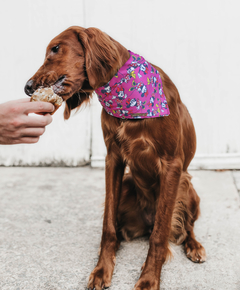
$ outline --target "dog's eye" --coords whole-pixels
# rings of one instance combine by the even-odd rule
[[[50,50],[54,53],[57,53],[59,49],[59,45],[55,45],[57,46],[55,46]]]

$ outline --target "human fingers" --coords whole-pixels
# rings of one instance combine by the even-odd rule
[[[31,138],[42,136],[45,131],[45,127],[27,127],[29,128],[24,128],[19,132],[20,138],[28,137],[32,137]]]
[[[44,114],[46,115],[31,116],[27,116],[24,118],[24,122],[25,126],[23,127],[44,127],[48,125],[52,122],[52,116],[49,114]]]
[[[38,142],[40,136],[44,134],[45,130],[45,127],[30,127],[26,128],[22,128],[17,131],[18,132],[13,132],[8,138],[8,142],[5,144],[13,144],[30,143],[34,143]]]
[[[25,111],[25,114],[34,113],[50,113],[54,111],[55,109],[54,105],[48,102],[45,102],[40,101],[36,102],[30,102],[24,106],[26,107]]]
[[[38,142],[40,137],[38,136],[26,136],[28,137],[20,136],[16,137],[12,136],[0,136],[0,144],[8,145],[12,145],[25,143],[29,144],[32,143],[36,143]]]
[[[33,144],[38,142],[40,138],[38,135],[38,137],[34,136],[35,137],[20,137],[19,139],[15,139],[15,140],[10,143],[12,144]]]
[[[5,129],[4,134],[0,135],[0,144],[18,144],[19,142],[21,143],[22,138],[27,138],[36,139],[36,137],[39,137],[44,134],[45,130],[45,127],[27,127],[21,126],[23,127],[20,127],[16,130],[6,130]]]

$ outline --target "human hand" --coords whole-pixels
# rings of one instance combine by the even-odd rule
[[[30,98],[26,98],[22,99],[16,100],[0,104],[0,144],[9,144],[32,143],[37,143],[40,137],[45,131],[45,127],[52,122],[52,118],[50,114],[47,114],[39,116],[29,116],[28,113],[38,113],[36,114],[50,113],[54,111],[54,107],[51,103],[45,102],[30,102]]]

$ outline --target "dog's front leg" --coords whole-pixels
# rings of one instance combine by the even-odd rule
[[[156,210],[155,221],[153,231],[150,237],[149,244],[149,249],[147,258],[144,264],[142,272],[140,278],[136,284],[133,290],[159,290],[160,284],[160,277],[162,266],[170,252],[168,246],[168,240],[171,228],[171,223],[172,215],[175,203],[179,181],[182,170],[182,163],[180,159],[176,159],[167,164],[164,169],[164,163],[160,176],[160,192],[158,201],[156,206]]]
[[[100,249],[100,253],[99,260],[96,267],[90,275],[88,285],[88,289],[94,289],[98,290],[103,289],[110,286],[115,263],[115,254],[117,249],[119,245],[116,234],[116,222],[117,212],[122,183],[122,179],[124,171],[124,166],[122,162],[117,162],[115,156],[107,155],[106,160],[105,178],[106,180],[106,190],[105,205],[103,223],[102,237]]]

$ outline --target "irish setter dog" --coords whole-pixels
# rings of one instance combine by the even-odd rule
[[[149,235],[149,251],[139,279],[134,288],[136,290],[158,290],[160,286],[160,276],[162,267],[170,253],[169,241],[178,244],[184,244],[186,256],[194,262],[201,263],[206,260],[205,249],[196,239],[193,231],[194,223],[200,214],[199,205],[200,199],[194,189],[187,169],[195,153],[196,145],[196,138],[194,126],[188,110],[182,102],[177,89],[168,76],[159,67],[152,65],[159,71],[171,115],[166,117],[135,120],[121,119],[111,116],[103,108],[101,118],[103,134],[107,150],[105,174],[106,184],[106,191],[102,235],[99,259],[97,265],[90,275],[87,289],[103,289],[110,286],[116,260],[115,256],[121,239],[129,240],[144,235]],[[89,101],[94,90],[106,84],[129,58],[128,50],[109,36],[96,28],[70,27],[52,40],[48,46],[44,63],[25,86],[25,91],[29,96],[39,87],[53,86],[54,91],[65,100],[64,118],[69,119],[72,110]]]

